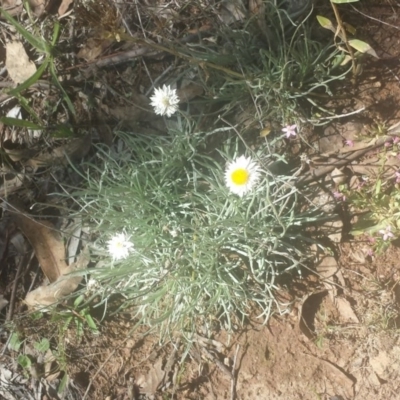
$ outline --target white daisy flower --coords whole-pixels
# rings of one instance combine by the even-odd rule
[[[246,193],[251,190],[260,178],[260,168],[250,157],[240,156],[234,161],[229,164],[226,169],[225,174],[225,181],[227,186],[232,193],[236,194],[241,197]]]
[[[128,240],[131,238],[124,233],[120,233],[115,235],[107,242],[108,246],[108,251],[114,260],[124,259],[128,257],[129,253],[133,247],[133,243]]]
[[[163,85],[162,88],[155,89],[154,95],[150,98],[151,104],[154,108],[155,113],[159,115],[165,115],[170,118],[178,109],[179,99],[176,93],[176,90],[171,88],[170,86]]]

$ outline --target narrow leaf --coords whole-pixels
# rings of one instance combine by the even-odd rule
[[[11,126],[16,126],[26,128],[33,130],[41,130],[44,128],[40,126],[29,121],[23,120],[17,118],[5,117],[1,117],[0,120],[3,124]]]
[[[380,194],[381,190],[381,186],[382,182],[381,179],[378,179],[376,183],[375,192],[376,195],[378,196]]]
[[[329,19],[324,17],[320,15],[317,15],[317,19],[319,23],[323,28],[331,30],[334,34],[336,31],[336,30],[333,24]]]
[[[91,330],[95,333],[99,333],[98,329],[93,319],[90,314],[85,314],[85,317],[88,325]]]
[[[84,300],[85,299],[84,295],[81,295],[77,297],[74,302],[74,306],[75,308],[79,306]]]
[[[60,29],[60,23],[57,21],[56,21],[54,26],[53,33],[52,41],[51,42],[53,46],[55,45],[59,37]]]
[[[49,54],[50,53],[49,48],[49,47],[45,41],[36,37],[33,35],[28,31],[5,11],[4,9],[0,8],[0,12],[7,21],[15,27],[15,28],[24,38],[26,40],[34,47],[39,51]]]
[[[346,55],[340,64],[342,66],[344,66],[349,63],[352,59],[350,55]]]
[[[65,390],[67,386],[69,379],[68,375],[64,370],[64,375],[58,387],[57,392],[59,395],[63,393]]]
[[[353,48],[362,53],[366,53],[371,55],[376,58],[379,58],[374,49],[367,43],[357,39],[353,39],[348,42]]]
[[[52,63],[51,61],[50,68],[50,72],[53,78],[55,84],[63,94],[63,98],[67,105],[69,109],[73,116],[75,116],[76,115],[74,107],[68,95],[60,83],[58,79],[54,65],[53,61]]]
[[[70,127],[65,124],[58,124],[58,125],[51,127],[50,134],[52,137],[61,138],[70,138],[74,136],[74,133],[71,127]]]
[[[29,88],[30,87],[39,80],[41,76],[47,67],[48,66],[49,58],[46,58],[43,63],[37,70],[33,75],[24,82],[19,85],[14,89],[13,89],[8,93],[13,96],[14,96]]]
[[[27,98],[23,97],[23,96],[19,94],[15,96],[18,99],[19,103],[24,109],[34,120],[39,126],[41,125],[41,121],[39,117],[34,110],[29,104]]]
[[[352,35],[354,36],[356,33],[356,28],[354,27],[350,24],[343,22],[343,25],[347,32],[348,32]]]

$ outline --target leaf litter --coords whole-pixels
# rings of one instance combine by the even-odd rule
[[[356,348],[361,340],[366,339],[354,327],[352,332],[357,338],[352,340],[343,334],[337,343],[335,335],[326,335],[327,346],[314,346],[315,335],[305,341],[303,335],[297,331],[297,324],[290,325],[290,315],[286,318],[275,318],[268,328],[255,326],[257,330],[250,332],[242,332],[231,339],[241,341],[245,335],[247,340],[241,343],[247,350],[240,365],[238,388],[240,393],[253,399],[272,398],[278,393],[286,399],[293,399],[293,393],[302,393],[306,399],[310,392],[309,383],[313,382],[319,397],[323,398],[329,388],[330,398],[352,398],[351,390],[354,382],[344,371],[349,371],[356,362],[352,354],[346,353],[343,343]],[[336,309],[339,320],[335,320],[345,333],[350,325],[357,325],[356,318],[363,322],[363,312],[357,310],[356,305],[361,308],[362,302],[355,292],[350,289],[349,283],[354,284],[355,280],[347,269],[358,268],[342,262],[344,268],[339,269],[336,260],[326,260],[325,264],[320,265],[319,275],[322,280],[317,290],[321,290],[321,297],[329,299]],[[213,389],[217,394],[217,398],[229,398],[229,389],[225,388],[225,377],[219,380],[219,373],[224,374],[220,368],[215,368],[215,363],[211,357],[202,361],[210,372],[182,376],[182,387],[189,387],[192,383],[201,398],[212,398]],[[372,366],[375,374],[383,379],[395,379],[393,372],[387,369],[393,354],[380,343],[376,350],[380,356],[372,356],[370,365],[367,356],[373,349],[362,349],[360,357],[365,364],[358,365],[351,373],[357,376],[358,390],[362,390],[363,378],[358,371]],[[162,384],[167,368],[163,369],[162,357],[150,366],[148,374],[144,374],[144,385],[143,390],[154,395]],[[28,157],[28,165],[36,170],[42,167],[57,164],[60,160],[63,164],[66,159],[64,148],[58,155],[46,157],[45,151],[38,157]],[[127,333],[115,324],[104,332],[104,341],[98,353],[119,343],[119,337]],[[226,22],[243,19],[241,8],[235,9],[235,3],[224,2]],[[382,258],[381,263],[388,266],[383,268],[376,264],[366,266],[363,274],[369,273],[368,278],[375,278],[374,269],[382,271],[379,276],[390,277],[389,264]],[[143,358],[150,352],[145,343],[139,344],[124,360],[125,365],[133,365],[132,361],[140,362],[139,358],[134,359],[133,352],[141,353]],[[125,386],[125,375],[117,368],[118,372],[106,376],[123,393]],[[117,357],[108,359],[102,357],[101,362],[114,368],[120,365],[120,359]],[[110,394],[115,392],[105,383],[97,388],[98,398],[104,398],[107,387]],[[262,20],[262,15],[257,15],[262,2],[254,1],[251,6],[253,15]],[[31,2],[38,16],[43,14],[43,1]],[[120,115],[129,120],[129,106],[114,114],[117,120]],[[62,1],[63,12],[69,8],[69,1]],[[181,398],[189,398],[193,394],[188,389]],[[306,279],[302,282],[312,288],[315,283]],[[186,364],[187,369],[199,367],[193,362]],[[132,126],[137,126],[138,119],[131,118]],[[10,187],[2,191],[7,195],[14,188]],[[228,345],[229,341],[219,336],[220,341]],[[202,379],[209,384],[196,381],[197,377]],[[316,357],[306,355],[310,350]],[[19,175],[19,182],[22,182],[23,173]],[[128,377],[132,370],[125,369]],[[60,247],[60,237],[55,245]],[[44,241],[51,240],[44,234]],[[35,250],[40,256],[43,250]],[[340,238],[336,246],[341,247]],[[50,232],[53,227],[46,225]],[[55,298],[54,290],[50,297]],[[366,336],[368,340],[375,336]],[[59,282],[57,277],[53,284]],[[304,350],[300,355],[299,348]],[[91,355],[91,349],[86,352]],[[319,306],[324,307],[323,301]],[[394,260],[399,258],[393,255]],[[5,371],[4,375],[10,378]],[[378,398],[391,398],[387,396]],[[30,398],[28,394],[24,398]]]
[[[10,77],[16,84],[20,84],[30,78],[37,70],[35,65],[29,58],[22,43],[18,41],[11,41],[6,43],[6,65],[7,71]]]

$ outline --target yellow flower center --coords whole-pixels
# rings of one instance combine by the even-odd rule
[[[122,249],[124,247],[123,243],[119,241],[120,242],[116,242],[115,245],[115,247],[118,249]]]
[[[170,100],[169,98],[165,96],[166,97],[163,97],[161,102],[164,107],[169,107],[170,105]]]
[[[245,169],[241,168],[234,170],[231,175],[232,182],[237,185],[245,185],[248,181],[250,176],[249,172]]]

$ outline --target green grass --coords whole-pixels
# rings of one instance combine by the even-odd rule
[[[305,206],[306,212],[299,212],[304,199],[295,187],[291,176],[272,174],[267,167],[270,162],[284,159],[280,131],[283,126],[296,123],[299,128],[307,122],[318,123],[321,115],[333,114],[324,109],[319,99],[331,96],[330,84],[345,78],[350,69],[339,66],[344,54],[337,46],[314,39],[316,22],[311,14],[299,19],[267,2],[262,25],[258,16],[249,17],[234,24],[221,23],[212,9],[213,26],[211,37],[184,44],[174,37],[167,24],[160,41],[150,33],[154,26],[151,13],[142,15],[147,31],[146,36],[131,37],[128,32],[102,32],[105,37],[133,41],[173,55],[176,68],[165,74],[157,85],[188,79],[203,86],[204,96],[182,106],[182,112],[167,125],[164,133],[159,135],[144,135],[139,132],[117,133],[118,144],[111,149],[97,146],[95,158],[80,169],[85,182],[80,189],[68,188],[75,204],[71,214],[82,216],[91,231],[92,254],[99,264],[87,272],[102,285],[93,296],[100,295],[103,303],[116,293],[124,296],[124,307],[135,306],[136,315],[143,323],[162,326],[164,332],[178,328],[191,333],[199,323],[211,324],[215,320],[222,321],[231,330],[233,323],[241,323],[252,310],[257,309],[263,319],[267,320],[273,309],[278,306],[274,296],[277,280],[282,274],[300,271],[308,257],[306,244],[311,240],[305,235],[305,225],[315,220],[316,210]],[[36,36],[10,17],[5,17],[34,49],[46,58],[36,74],[13,92],[25,106],[34,122],[27,121],[25,127],[42,126],[40,118],[31,110],[23,92],[48,71],[50,80],[55,84],[64,101],[67,114],[73,118],[74,106],[57,77],[56,67],[61,56],[57,49],[61,26],[56,22],[50,41]],[[225,186],[223,177],[226,163],[243,154],[253,157],[263,169],[263,178],[253,193],[242,199],[230,194]],[[105,249],[107,240],[123,230],[131,236],[136,250],[124,261],[112,262]],[[241,142],[238,138],[250,141],[249,133],[257,132],[272,123],[277,128],[264,145],[254,148]],[[239,115],[250,122],[246,125],[234,119]],[[276,155],[278,142],[282,150]],[[210,151],[210,142],[217,146]]]
[[[219,319],[231,330],[233,322],[238,324],[255,309],[265,321],[277,304],[274,294],[277,279],[284,273],[297,273],[308,258],[305,245],[310,240],[304,233],[304,226],[315,219],[314,209],[301,214],[298,202],[301,196],[291,183],[291,177],[273,175],[264,167],[274,155],[242,147],[234,137],[222,143],[219,148],[209,153],[206,145],[211,133],[198,132],[183,118],[178,117],[178,128],[169,130],[166,136],[142,135],[138,133],[119,133],[117,145],[112,149],[97,148],[97,161],[84,166],[84,189],[73,192],[73,197],[84,223],[91,227],[92,255],[101,263],[87,272],[101,284],[97,292],[105,302],[111,295],[118,293],[124,297],[124,307],[135,306],[137,318],[150,325],[160,325],[164,332],[176,329],[190,333],[201,323],[209,324]],[[253,192],[242,198],[230,193],[224,183],[225,163],[244,153],[253,157],[263,168],[262,179]],[[106,241],[121,230],[130,235],[135,249],[127,259],[113,262],[107,251]]]

